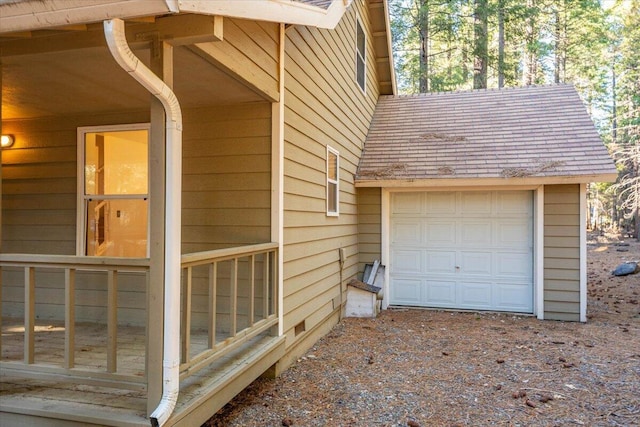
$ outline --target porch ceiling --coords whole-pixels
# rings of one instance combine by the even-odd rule
[[[135,110],[148,108],[150,95],[114,62],[104,42],[91,43],[91,47],[73,48],[37,49],[32,53],[28,50],[6,55],[2,48],[8,44],[5,39],[5,43],[0,43],[2,80],[2,120],[12,119]],[[243,103],[264,100],[261,96],[189,50],[188,46],[174,47],[174,91],[183,107]],[[145,63],[149,63],[150,51],[148,44],[132,49]],[[47,39],[55,46],[57,34],[50,36],[47,31],[41,31],[39,46],[46,45]],[[101,34],[91,34],[94,41]],[[21,40],[12,40],[15,45]]]

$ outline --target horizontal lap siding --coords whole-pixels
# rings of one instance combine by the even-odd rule
[[[75,255],[76,249],[77,127],[148,122],[149,118],[147,112],[130,112],[125,114],[92,115],[5,121],[2,125],[3,133],[15,134],[16,144],[10,149],[4,150],[2,154],[2,253],[21,253]],[[76,321],[90,321],[103,317],[106,298],[106,277],[96,273],[78,272],[76,276]],[[46,269],[37,269],[36,274],[36,316],[41,319],[64,319],[64,278],[61,272],[55,273]],[[119,277],[119,318],[134,323],[143,322],[145,279],[141,276],[122,273]],[[24,271],[7,268],[2,272],[3,300],[2,313],[6,316],[21,316],[23,312],[24,290]]]
[[[223,23],[224,29],[224,40],[197,44],[192,48],[197,54],[200,50],[206,57],[210,57],[212,62],[231,75],[235,75],[238,79],[242,80],[258,92],[263,92],[269,99],[278,100],[278,58],[279,24],[226,18]]]
[[[358,194],[358,216],[359,264],[359,273],[363,273],[365,265],[381,259],[381,188],[359,188],[357,192]]]
[[[270,241],[271,208],[270,204],[271,156],[271,103],[253,103],[249,104],[193,109],[187,110],[184,115],[183,156],[183,252],[188,253]]]
[[[306,334],[296,337],[294,331],[296,325],[304,320],[306,330],[325,330],[324,324],[338,307],[337,303],[340,299],[340,275],[339,249],[344,247],[346,258],[342,278],[344,282],[357,275],[358,267],[358,222],[357,199],[353,178],[378,95],[378,90],[371,38],[367,40],[367,91],[364,95],[355,81],[355,22],[357,9],[366,31],[369,25],[368,13],[361,3],[355,2],[335,30],[321,30],[295,26],[287,29],[285,68],[284,239],[284,326],[288,348],[295,346]],[[326,148],[327,144],[340,152],[340,217],[327,217],[326,212]]]
[[[550,185],[545,187],[544,232],[544,313],[545,319],[579,321],[580,305],[580,227],[584,226],[580,222],[580,185]]]

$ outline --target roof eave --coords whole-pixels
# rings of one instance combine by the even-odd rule
[[[242,1],[220,1],[192,0],[183,0],[179,3],[181,12],[185,12],[212,15],[218,15],[241,18],[308,26],[329,29],[335,28],[350,5],[352,0],[333,0],[331,4],[326,10],[297,1],[289,0],[264,0]]]
[[[360,179],[356,179],[355,184],[356,187],[408,188],[445,187],[477,187],[500,186],[530,186],[560,184],[578,184],[594,182],[614,182],[617,178],[617,173],[597,173],[597,174],[562,176],[548,176],[542,177],[536,176],[508,178],[497,177],[493,178],[480,178],[476,177],[464,178],[440,178],[418,179],[378,179],[372,180]]]
[[[80,3],[75,3],[73,8],[68,7],[68,3],[52,0],[6,0],[0,3],[0,34],[22,32],[98,22],[114,18],[127,19],[178,13],[192,13],[224,16],[248,19],[329,28],[335,28],[352,0],[333,0],[331,5],[326,9],[291,0],[214,1],[200,0],[163,0],[159,1],[137,0],[84,0]]]

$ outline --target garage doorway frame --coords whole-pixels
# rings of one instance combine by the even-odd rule
[[[535,185],[531,186],[505,186],[501,187],[489,186],[459,186],[392,188],[381,188],[381,263],[386,266],[382,305],[382,309],[387,309],[389,305],[390,291],[390,231],[391,209],[391,194],[403,192],[432,192],[453,191],[458,192],[469,191],[505,191],[524,190],[533,192],[533,315],[540,319],[544,319],[544,185]]]

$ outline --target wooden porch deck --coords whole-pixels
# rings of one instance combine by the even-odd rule
[[[3,318],[2,323],[2,357],[0,367],[0,426],[148,426],[150,422],[146,415],[146,387],[144,382],[125,382],[128,376],[144,377],[145,330],[139,327],[119,327],[118,358],[118,374],[125,379],[119,388],[93,384],[88,374],[85,381],[60,374],[46,368],[58,366],[64,361],[64,324],[39,321],[36,326],[35,362],[37,370],[21,370],[24,349],[22,320]],[[277,362],[284,355],[284,337],[271,337],[267,331],[248,340],[203,369],[181,380],[179,398],[173,415],[166,425],[193,426],[200,425],[235,395]],[[106,360],[105,325],[77,323],[76,367],[85,373],[95,369],[96,375],[104,371]],[[206,347],[208,335],[204,332],[191,334],[193,350]]]

